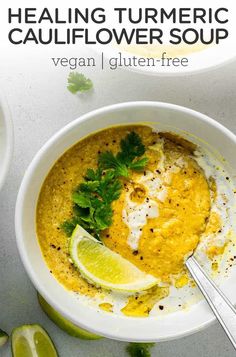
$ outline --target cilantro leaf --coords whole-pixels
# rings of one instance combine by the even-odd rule
[[[132,162],[136,157],[138,157],[142,156],[145,152],[145,147],[143,143],[142,142],[141,137],[135,132],[133,131],[127,135],[126,138],[122,139],[120,144],[121,150],[119,157],[120,155],[120,159],[121,157],[126,161]]]
[[[73,202],[79,206],[79,207],[83,208],[87,208],[91,207],[91,202],[90,197],[85,194],[87,193],[80,192],[78,191],[73,193],[72,198]]]
[[[99,165],[100,169],[104,170],[109,169],[114,169],[116,177],[122,177],[129,178],[129,169],[137,171],[143,170],[149,160],[145,157],[139,160],[137,158],[142,156],[145,152],[145,147],[142,142],[140,137],[136,132],[131,132],[123,139],[122,139],[120,144],[121,150],[116,156],[110,151],[105,152],[100,154],[99,159]]]
[[[105,204],[100,207],[96,209],[94,217],[97,224],[99,230],[103,230],[107,228],[111,225],[112,221],[112,210],[110,205],[107,205]]]
[[[101,154],[100,153],[99,159],[99,163],[100,167],[104,169],[104,170],[109,169],[111,168],[115,170],[116,176],[126,177],[126,179],[129,175],[129,172],[127,167],[125,164],[118,160],[116,156],[111,152],[108,151]]]
[[[68,220],[61,224],[61,228],[64,230],[65,234],[69,237],[71,236],[73,232],[76,227],[77,224],[80,224],[81,221],[80,220],[78,217],[74,217],[70,220]]]
[[[108,170],[102,178],[96,191],[103,199],[106,203],[112,203],[112,201],[116,200],[119,198],[122,187],[121,182],[116,178],[113,170]]]
[[[83,183],[81,183],[79,187],[80,187],[81,192],[88,193],[90,192],[91,193],[96,191],[99,185],[99,181],[95,180],[97,181],[90,181]]]
[[[130,163],[129,168],[136,171],[140,171],[144,169],[144,168],[147,164],[148,162],[148,158],[145,157],[141,159]]]
[[[85,176],[85,180],[88,181],[98,181],[100,180],[102,175],[102,172],[99,167],[97,170],[89,169],[87,171]]]
[[[68,89],[71,93],[75,94],[78,92],[84,92],[89,90],[93,88],[93,84],[91,80],[90,79],[85,77],[82,73],[75,72],[71,72],[68,77],[68,83],[67,87]]]
[[[156,344],[152,343],[130,343],[127,347],[127,352],[129,353],[130,357],[151,357],[150,348],[151,348]]]

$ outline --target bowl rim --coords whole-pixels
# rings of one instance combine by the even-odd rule
[[[203,74],[212,71],[217,70],[225,66],[227,66],[235,62],[236,58],[236,53],[235,51],[229,55],[225,58],[217,59],[216,55],[214,56],[216,59],[214,63],[210,62],[202,64],[201,66],[192,68],[191,67],[182,69],[177,71],[171,68],[167,70],[160,69],[149,69],[149,67],[144,67],[140,66],[136,67],[122,67],[124,70],[149,76],[162,77],[175,77],[193,75]],[[119,56],[119,53],[121,53],[122,58],[128,58],[134,56],[138,58],[145,58],[152,57],[152,55],[148,56],[136,54],[128,51],[116,49],[110,47],[105,49],[101,46],[92,46],[93,50],[98,54],[103,54],[107,60],[110,58]],[[209,49],[205,49],[205,50],[198,52],[188,54],[184,55],[179,55],[175,57],[181,58],[187,57],[189,61],[190,60],[200,57],[206,56]],[[203,56],[201,52],[204,52]],[[168,55],[168,52],[165,53]],[[176,56],[169,56],[174,57]]]
[[[26,170],[17,197],[15,211],[15,231],[18,250],[25,269],[31,281],[37,290],[45,299],[52,306],[63,316],[79,326],[96,334],[99,334],[105,337],[121,341],[132,341],[140,342],[144,341],[140,338],[135,339],[123,334],[121,330],[117,331],[114,333],[101,330],[95,329],[88,323],[79,317],[75,318],[72,313],[65,312],[61,305],[56,302],[50,295],[31,268],[31,264],[24,248],[24,234],[21,223],[21,219],[23,211],[23,198],[31,181],[31,176],[41,159],[48,150],[53,147],[56,141],[65,135],[67,131],[90,118],[91,118],[100,114],[106,114],[115,110],[135,107],[136,109],[139,107],[156,107],[175,110],[187,113],[191,116],[194,116],[203,121],[217,128],[221,131],[236,144],[236,136],[228,129],[218,122],[204,114],[189,108],[178,105],[165,102],[143,101],[134,101],[115,104],[99,108],[82,115],[65,126],[55,133],[41,148],[36,154]],[[212,313],[210,317],[202,323],[194,328],[186,329],[183,331],[161,337],[155,340],[152,338],[149,339],[145,337],[145,342],[157,342],[177,339],[200,331],[213,324],[216,319]]]
[[[4,94],[1,91],[0,96],[0,106],[3,113],[3,120],[5,127],[6,146],[4,154],[3,164],[1,168],[0,175],[0,190],[1,190],[4,184],[10,167],[11,161],[13,154],[13,148],[14,138],[13,125],[12,121],[11,114],[7,100]]]

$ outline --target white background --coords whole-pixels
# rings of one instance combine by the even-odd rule
[[[67,77],[70,70],[54,68],[49,60],[50,56],[63,56],[68,55],[63,47],[59,49],[46,47],[42,50],[34,48],[17,50],[8,47],[6,34],[9,28],[6,22],[6,8],[12,6],[16,9],[19,5],[18,0],[10,0],[3,4],[0,14],[0,43],[5,45],[0,50],[0,87],[5,93],[11,110],[15,133],[15,148],[11,168],[5,185],[0,194],[0,327],[10,333],[13,327],[28,323],[40,323],[49,332],[57,347],[61,357],[125,357],[125,343],[107,340],[95,341],[83,341],[68,336],[48,320],[38,305],[35,291],[24,270],[19,258],[15,242],[14,223],[14,207],[18,189],[25,170],[38,149],[59,129],[82,114],[102,106],[120,102],[138,100],[153,100],[170,102],[186,106],[202,112],[214,118],[236,133],[236,62],[209,72],[179,77],[154,77],[123,70],[115,71],[99,71],[95,68],[80,70],[94,81],[94,91],[81,96],[72,95],[66,88]],[[152,353],[152,357],[232,357],[236,354],[219,325],[215,325],[202,332],[180,340],[157,344]],[[69,53],[73,56],[97,56],[90,50],[75,48]],[[48,6],[46,1],[21,0],[19,6]],[[0,351],[0,357],[11,357],[9,344]],[[58,2],[51,0],[50,5],[58,6]],[[87,0],[87,6],[91,6],[91,0]],[[74,1],[74,7],[78,1]]]
[[[84,341],[73,338],[58,329],[43,313],[38,305],[35,291],[24,270],[19,258],[15,242],[14,223],[14,207],[17,193],[24,171],[39,148],[59,129],[82,114],[102,106],[120,102],[138,100],[153,100],[170,102],[186,106],[202,112],[214,118],[236,133],[236,123],[235,119],[236,107],[236,62],[209,72],[183,77],[153,77],[124,70],[114,71],[97,71],[93,69],[80,70],[94,81],[94,91],[81,96],[73,95],[66,89],[66,85],[69,69],[54,69],[50,62],[48,53],[40,57],[33,53],[31,57],[23,56],[0,61],[0,74],[1,88],[5,91],[12,115],[15,132],[15,148],[11,168],[5,185],[0,195],[0,327],[10,333],[13,328],[22,324],[31,323],[40,323],[49,332],[57,347],[61,357],[117,357],[126,356],[125,349],[126,344],[109,340],[93,341]],[[236,354],[218,324],[217,324],[202,332],[176,341],[157,344],[153,351],[153,357],[232,357]],[[74,56],[97,55],[90,51],[76,50]],[[0,351],[0,357],[10,357],[10,345]]]

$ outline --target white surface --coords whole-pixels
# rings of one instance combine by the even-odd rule
[[[167,101],[186,106],[200,111],[214,118],[236,132],[235,112],[236,106],[235,100],[236,90],[236,63],[221,68],[207,73],[178,78],[164,78],[152,77],[125,71],[109,71],[105,72],[90,70],[83,70],[94,82],[95,91],[91,94],[78,97],[69,93],[66,88],[66,80],[69,69],[54,69],[49,63],[48,57],[40,61],[35,61],[30,65],[31,57],[14,65],[14,61],[0,63],[1,86],[6,92],[13,118],[15,129],[15,152],[14,159],[8,179],[0,196],[1,213],[0,220],[1,231],[0,236],[0,323],[2,328],[10,332],[12,328],[23,323],[30,323],[39,322],[48,330],[55,342],[62,357],[90,356],[103,357],[111,357],[126,356],[124,349],[126,344],[107,340],[91,342],[77,340],[68,336],[52,324],[40,310],[37,303],[34,289],[24,271],[17,252],[14,231],[14,208],[17,191],[22,177],[27,166],[36,152],[49,137],[57,130],[80,115],[101,106],[124,101],[137,100],[156,100]],[[163,357],[233,357],[235,353],[220,327],[216,325],[196,335],[172,342],[157,344],[152,356]],[[11,356],[9,346],[1,351],[1,356],[6,357]]]
[[[8,106],[6,99],[3,95],[4,94],[0,93],[0,189],[1,189],[5,181],[10,166],[13,150],[13,130],[10,112]]]
[[[173,131],[177,134],[191,140],[202,148],[214,151],[220,152],[228,164],[233,167],[231,175],[235,175],[234,159],[236,143],[236,137],[228,130],[212,119],[195,111],[177,105],[149,101],[145,102],[141,101],[118,104],[105,107],[88,113],[70,123],[52,137],[36,155],[26,172],[17,199],[15,221],[17,243],[23,264],[35,287],[46,300],[50,304],[72,322],[97,334],[113,339],[124,341],[150,342],[155,341],[165,341],[188,335],[199,330],[213,322],[214,316],[204,300],[186,311],[179,311],[154,318],[140,319],[122,316],[117,314],[108,314],[94,307],[91,303],[84,306],[84,301],[79,301],[77,296],[73,295],[62,287],[50,273],[46,265],[39,247],[35,230],[35,215],[38,197],[44,180],[53,164],[64,152],[77,143],[79,139],[93,132],[111,125],[148,122],[156,129],[162,131]],[[223,292],[236,303],[236,292],[233,287],[236,279],[235,269],[224,285]],[[117,304],[125,303],[114,297],[115,312]],[[228,201],[232,211],[233,213],[233,202]],[[221,162],[215,163],[218,167]]]

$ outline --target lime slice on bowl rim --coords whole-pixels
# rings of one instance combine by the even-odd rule
[[[94,340],[101,339],[102,337],[89,332],[83,329],[82,329],[63,317],[62,315],[55,310],[52,306],[48,304],[46,300],[38,293],[38,295],[37,293],[39,303],[42,309],[49,318],[60,328],[66,332],[70,335],[81,339],[90,340]]]
[[[98,286],[100,286],[106,289],[116,290],[122,292],[136,292],[146,290],[157,284],[158,280],[153,276],[143,272],[130,262],[118,254],[114,252],[93,237],[86,231],[81,226],[77,225],[70,239],[69,248],[71,258],[74,264],[79,270],[82,276],[86,278],[90,282]]]
[[[45,330],[39,325],[34,324],[32,325],[23,325],[14,329],[12,333],[12,353],[13,357],[58,357],[56,349],[51,339]]]
[[[0,347],[1,347],[7,342],[8,338],[9,337],[7,333],[0,329]]]

